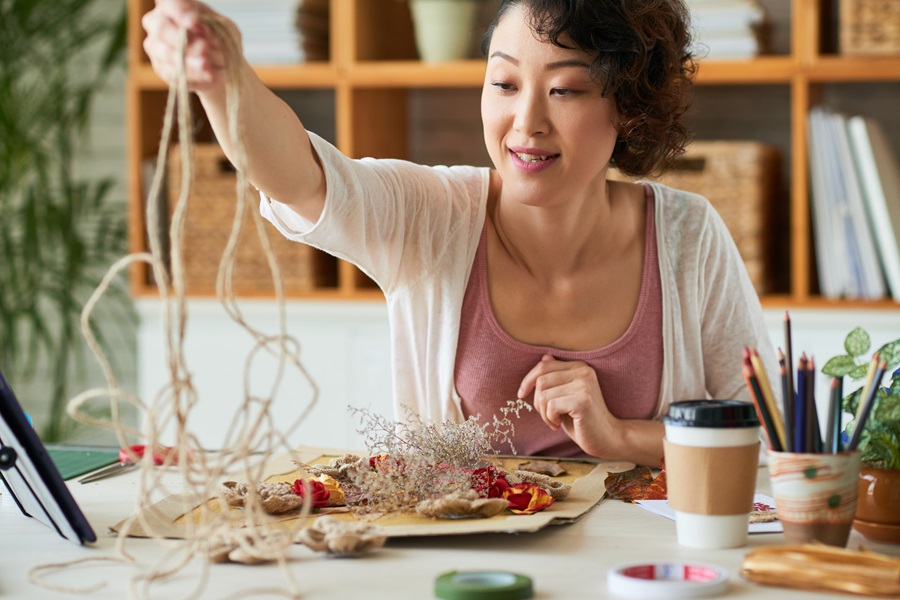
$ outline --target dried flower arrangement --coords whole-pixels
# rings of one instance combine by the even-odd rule
[[[350,407],[350,411],[361,421],[358,432],[363,435],[369,456],[347,455],[334,459],[327,465],[300,464],[312,477],[281,484],[260,484],[256,492],[261,498],[278,497],[264,504],[280,510],[291,510],[290,506],[301,506],[308,495],[313,509],[344,506],[358,516],[373,517],[384,513],[413,512],[432,518],[462,518],[491,517],[507,509],[516,514],[533,514],[566,497],[572,486],[553,479],[566,471],[547,461],[532,461],[530,468],[509,473],[489,459],[499,453],[494,448],[504,444],[512,446],[515,429],[513,421],[524,410],[534,409],[522,400],[509,401],[490,421],[481,422],[474,416],[460,423],[449,422],[426,424],[415,414],[402,421],[393,421],[368,410]],[[227,482],[225,497],[231,506],[240,506],[248,491],[245,484]]]

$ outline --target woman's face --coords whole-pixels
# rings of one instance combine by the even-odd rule
[[[516,5],[506,12],[497,25],[491,39],[481,105],[485,140],[488,151],[503,182],[503,195],[511,193],[516,200],[531,205],[548,206],[601,189],[617,136],[615,102],[603,97],[597,84],[590,79],[589,69],[593,56],[583,51],[564,49],[539,40],[528,25],[526,9]]]

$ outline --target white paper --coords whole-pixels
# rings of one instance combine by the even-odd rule
[[[675,519],[675,511],[669,505],[667,500],[639,500],[635,503],[649,511],[667,518],[673,520]],[[748,523],[748,531],[750,534],[761,533],[775,533],[782,532],[783,528],[780,521],[776,520],[775,521],[763,523]],[[763,505],[768,508],[760,508],[764,510],[775,510],[775,504],[774,498],[763,494],[754,494],[754,505]]]

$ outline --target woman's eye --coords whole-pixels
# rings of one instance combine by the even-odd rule
[[[578,90],[571,89],[567,88],[551,88],[551,95],[564,96],[570,96],[578,93]]]
[[[491,85],[502,91],[510,91],[514,89],[514,87],[512,84],[504,82],[492,82]]]

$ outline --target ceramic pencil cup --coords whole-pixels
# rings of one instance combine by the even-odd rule
[[[846,546],[856,510],[860,467],[860,455],[858,451],[834,454],[778,452],[768,450],[768,470],[778,518],[782,521],[786,541],[794,545],[815,541],[838,547]]]

